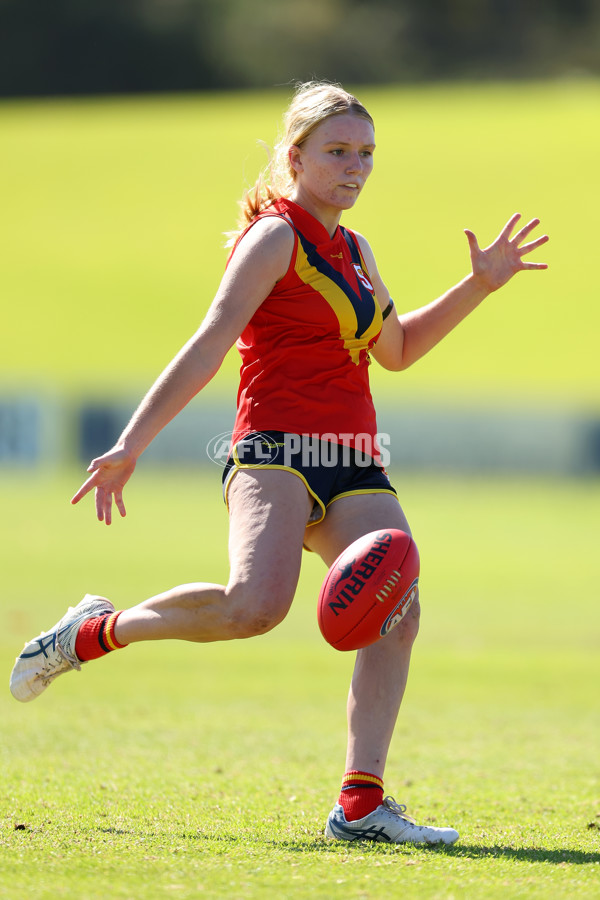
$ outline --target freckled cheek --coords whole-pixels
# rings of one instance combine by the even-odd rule
[[[337,186],[339,179],[324,167],[317,172],[315,174],[315,185],[318,185],[320,189],[328,192],[334,190]]]
[[[326,167],[320,166],[315,169],[315,177],[320,181],[324,181],[331,178],[331,174]]]

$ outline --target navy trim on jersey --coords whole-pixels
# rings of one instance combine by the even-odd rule
[[[294,228],[302,245],[308,261],[315,269],[335,283],[349,299],[356,315],[357,323],[356,338],[360,338],[369,328],[372,324],[375,310],[375,299],[358,278],[359,294],[354,288],[332,265],[319,254],[316,245],[310,242],[298,229]],[[350,248],[353,261],[357,261],[358,266],[363,264],[355,247]],[[347,243],[349,239],[346,235],[345,229],[341,229]]]

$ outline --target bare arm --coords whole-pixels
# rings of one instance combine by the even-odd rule
[[[548,237],[544,235],[528,243],[522,243],[540,222],[534,218],[511,238],[511,234],[521,216],[514,214],[493,243],[482,251],[473,232],[465,230],[469,244],[472,272],[459,283],[431,303],[414,311],[397,316],[389,315],[372,355],[383,367],[395,371],[406,369],[427,353],[448,334],[490,294],[505,284],[519,271],[545,269],[547,264],[525,261],[524,257],[548,241]],[[389,294],[379,275],[370,249],[365,245],[361,246],[380,301],[385,305],[389,300]]]
[[[240,242],[227,269],[211,306],[200,328],[172,360],[143,399],[115,445],[109,452],[92,461],[88,469],[90,476],[70,501],[75,504],[94,488],[96,495],[96,512],[99,520],[111,524],[113,497],[121,515],[125,515],[123,488],[133,472],[138,458],[156,436],[216,374],[227,352],[241,333],[256,310],[287,270],[293,246],[293,234],[290,226],[280,219],[272,218],[258,221]]]

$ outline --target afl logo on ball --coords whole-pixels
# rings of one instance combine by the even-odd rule
[[[404,617],[418,593],[418,577],[413,581],[408,589],[400,600],[394,607],[381,626],[380,635],[382,637],[389,633]]]

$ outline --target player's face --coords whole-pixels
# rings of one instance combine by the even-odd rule
[[[338,219],[342,211],[351,208],[355,203],[373,167],[373,153],[375,148],[373,127],[369,121],[350,112],[330,117],[320,124],[300,147],[296,146],[290,149],[290,162],[296,172],[295,191],[292,199],[320,218],[328,219],[336,215]]]

